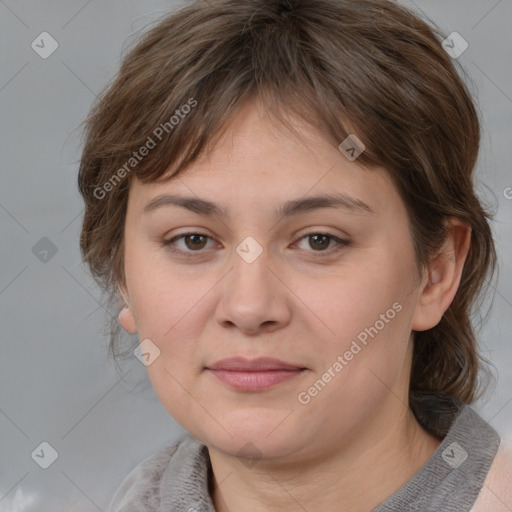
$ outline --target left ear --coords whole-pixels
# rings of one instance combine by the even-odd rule
[[[465,261],[469,251],[471,239],[471,227],[459,220],[451,217],[447,222],[447,234],[443,245],[439,254],[434,257],[430,262],[427,274],[422,281],[420,294],[412,322],[412,329],[416,331],[424,331],[436,326],[452,302],[458,289]]]

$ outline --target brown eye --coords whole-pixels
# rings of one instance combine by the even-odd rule
[[[186,255],[192,255],[192,253],[202,253],[208,241],[211,240],[209,236],[199,233],[185,233],[164,241],[161,243],[169,250],[176,253]],[[183,242],[179,247],[178,242]]]
[[[329,248],[328,247],[331,239],[332,238],[327,235],[323,234],[316,234],[312,235],[308,235],[310,245],[312,248],[323,249]]]
[[[330,253],[343,248],[343,246],[349,245],[349,242],[333,235],[326,233],[311,233],[302,237],[301,240],[308,239],[308,245],[305,249],[313,252],[322,253]],[[334,240],[336,246],[332,247],[329,247]]]
[[[184,235],[184,239],[186,247],[192,250],[196,250],[204,248],[206,241],[207,237],[203,235],[197,234],[192,234],[188,235]],[[189,241],[187,244],[187,240]]]
[[[164,241],[161,243],[167,249],[172,252],[182,256],[206,256],[206,251],[202,250],[206,248],[208,241],[213,241],[212,237],[199,233],[185,233]],[[329,255],[342,249],[346,246],[350,245],[349,241],[343,240],[336,236],[326,233],[316,233],[307,234],[300,238],[299,244],[306,239],[308,239],[308,247],[302,248],[309,252],[318,253],[318,256]]]

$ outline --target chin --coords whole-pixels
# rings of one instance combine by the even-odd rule
[[[298,436],[301,430],[298,425],[284,425],[284,421],[280,426],[273,415],[273,421],[263,422],[261,417],[251,423],[227,421],[229,434],[217,424],[209,431],[202,430],[196,434],[189,430],[197,439],[208,446],[231,456],[256,460],[262,458],[266,459],[287,458],[303,448],[306,443]]]

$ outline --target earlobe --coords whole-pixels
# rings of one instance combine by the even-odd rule
[[[120,324],[124,330],[131,334],[136,334],[137,330],[135,322],[132,311],[129,307],[124,307],[119,314],[118,320]]]
[[[123,329],[129,333],[134,334],[137,332],[136,324],[130,304],[124,289],[119,285],[118,290],[125,304],[125,306],[121,311],[118,316],[118,320]]]
[[[412,329],[416,331],[424,331],[436,326],[454,299],[459,286],[465,261],[469,251],[471,236],[471,228],[457,219],[451,219],[448,223],[448,229],[445,241],[439,254],[430,263],[427,274],[422,281],[421,289],[412,324]]]

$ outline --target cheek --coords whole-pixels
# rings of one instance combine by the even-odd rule
[[[188,316],[194,313],[194,309],[200,302],[202,297],[208,290],[205,280],[188,277],[170,264],[164,250],[148,243],[130,243],[127,239],[127,247],[125,261],[126,277],[130,293],[132,307],[140,339],[149,338],[160,346],[164,342],[176,340],[178,331],[182,336],[183,325],[193,329],[195,325],[188,322]]]
[[[346,399],[350,400],[351,393],[359,395],[358,401],[366,392],[370,395],[393,385],[394,381],[399,378],[402,367],[406,362],[405,357],[410,333],[412,302],[414,298],[409,295],[408,283],[391,261],[382,260],[378,265],[367,264],[358,268],[354,267],[343,276],[338,276],[328,287],[324,294],[303,289],[304,302],[309,304],[322,321],[315,321],[319,331],[312,333],[310,344],[315,344],[318,366],[317,370],[323,380],[337,382],[331,388],[339,390],[334,393],[339,398],[339,392],[348,395]]]
[[[311,287],[313,286],[296,287],[297,293],[308,308],[315,313],[319,330],[318,334],[325,340],[331,340],[335,345],[342,340],[346,343],[358,337],[364,342],[366,331],[377,323],[376,327],[379,332],[388,331],[391,324],[396,323],[395,319],[404,299],[403,287],[405,282],[394,274],[393,268],[384,264],[377,265],[367,263],[358,267],[353,266],[342,275],[338,274],[323,282],[323,286]]]

